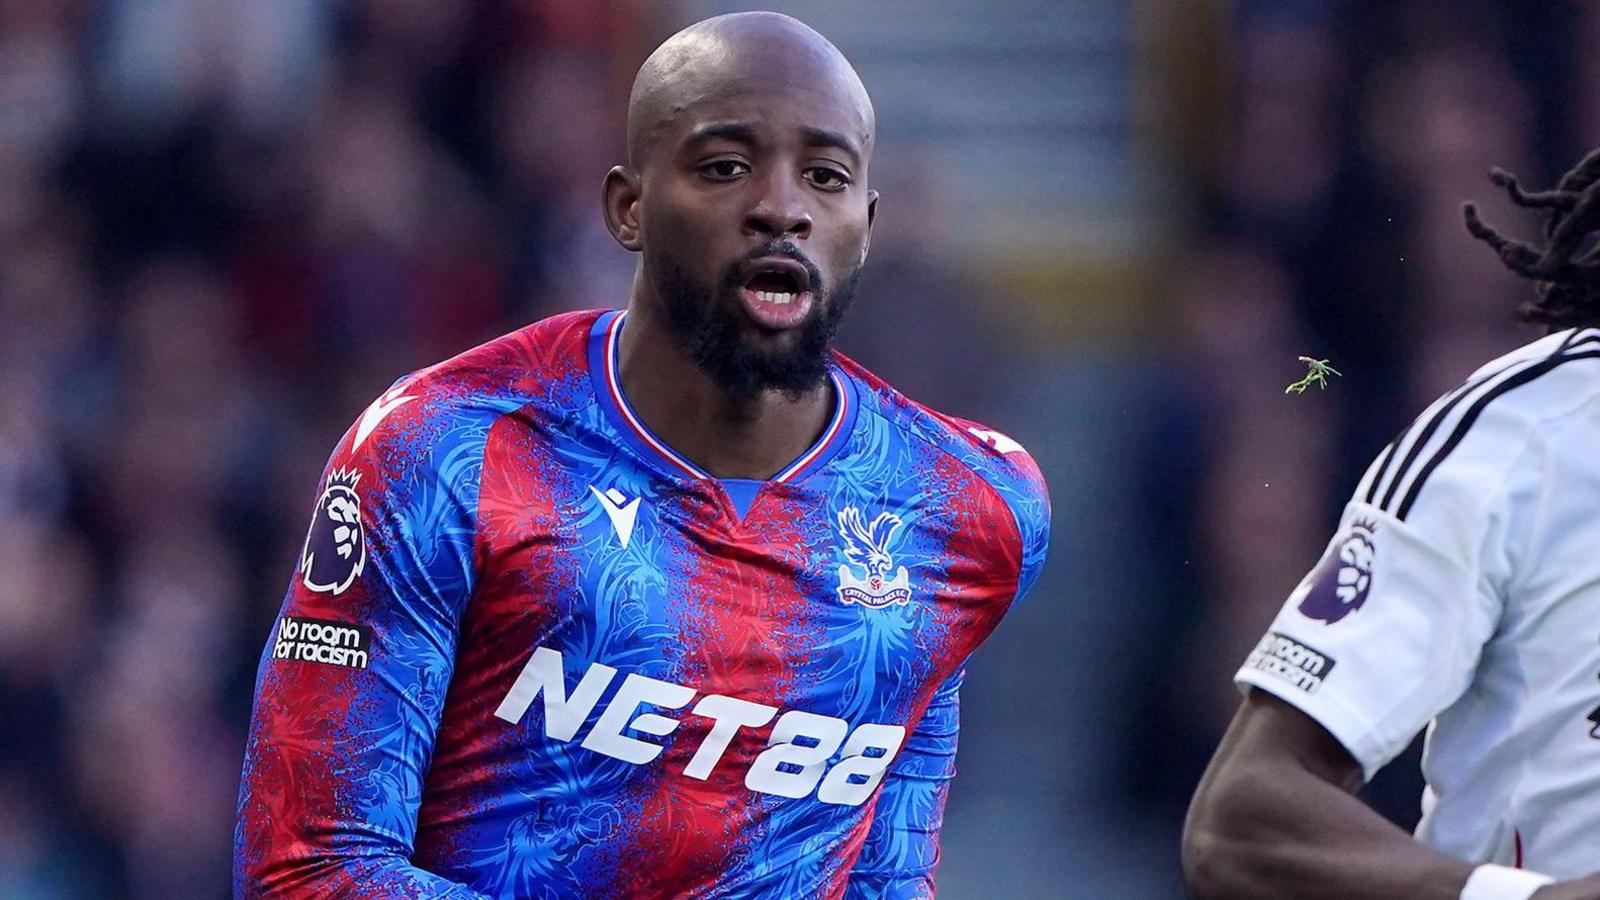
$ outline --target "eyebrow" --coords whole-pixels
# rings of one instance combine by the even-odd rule
[[[685,142],[687,146],[694,147],[715,140],[725,140],[752,145],[758,143],[756,129],[750,124],[739,122],[715,122],[700,126],[689,135]]]
[[[686,140],[685,145],[692,148],[714,140],[726,140],[753,146],[759,143],[757,129],[753,125],[743,122],[716,122],[703,125],[693,130]],[[846,153],[854,160],[859,160],[860,154],[856,144],[843,133],[807,126],[800,129],[808,146],[821,146],[832,147]]]
[[[856,144],[842,133],[810,127],[803,127],[802,132],[809,146],[826,146],[835,148],[851,156],[853,160],[859,160],[860,154]]]

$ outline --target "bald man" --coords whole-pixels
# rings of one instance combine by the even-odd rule
[[[967,659],[1036,578],[1045,556],[1049,509],[1038,469],[1019,445],[998,432],[922,408],[829,347],[866,258],[877,196],[868,186],[875,116],[859,77],[833,45],[797,21],[768,13],[702,21],[666,41],[641,68],[628,105],[628,161],[605,176],[604,220],[639,263],[626,308],[549,318],[400,380],[364,411],[335,449],[320,485],[302,555],[261,663],[239,804],[235,857],[236,893],[397,897],[931,897],[943,806],[954,767],[958,695]]]

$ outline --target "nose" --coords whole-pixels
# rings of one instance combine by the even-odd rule
[[[767,179],[756,204],[746,215],[744,225],[745,234],[759,235],[765,238],[808,238],[812,228],[812,218],[808,209],[804,206],[803,193],[786,178],[775,177]]]

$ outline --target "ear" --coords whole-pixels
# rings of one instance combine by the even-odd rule
[[[638,205],[641,195],[641,186],[638,174],[624,166],[614,166],[606,175],[603,186],[603,209],[606,225],[613,238],[628,251],[638,252],[642,247],[638,214]]]
[[[864,243],[858,265],[864,264],[870,248],[872,227],[875,220],[876,209],[880,194],[875,190],[868,190],[867,222],[867,238]]]

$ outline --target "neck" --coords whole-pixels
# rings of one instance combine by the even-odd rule
[[[716,478],[768,479],[782,471],[817,440],[827,425],[835,399],[830,381],[796,397],[781,391],[764,391],[751,398],[734,398],[697,366],[668,323],[655,314],[653,304],[631,303],[618,348],[620,385],[633,411],[651,432]]]

